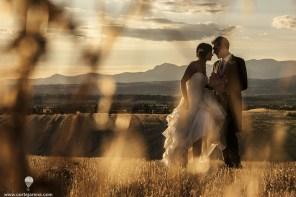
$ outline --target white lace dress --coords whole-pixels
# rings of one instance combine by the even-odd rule
[[[211,91],[205,88],[208,80],[204,74],[197,72],[186,82],[188,97],[188,103],[189,101],[188,109],[185,109],[183,97],[177,107],[174,109],[172,113],[167,116],[168,128],[162,133],[165,137],[165,143],[164,145],[165,151],[163,155],[163,160],[167,165],[178,162],[179,159],[187,153],[188,149],[198,140],[203,137],[207,139],[207,144],[219,144],[221,149],[223,149],[223,145],[220,141],[220,135],[219,133],[224,120],[224,112],[222,108],[215,99]]]

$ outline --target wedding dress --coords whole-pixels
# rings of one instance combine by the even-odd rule
[[[201,138],[203,138],[203,143],[206,139],[208,146],[207,150],[202,150],[203,152],[208,151],[212,151],[213,145],[217,145],[221,149],[225,148],[220,140],[220,132],[225,116],[223,110],[214,97],[212,92],[205,88],[208,80],[204,74],[197,71],[186,83],[188,98],[188,108],[185,108],[184,103],[184,99],[182,98],[179,104],[167,118],[168,128],[162,133],[165,137],[163,160],[165,164],[169,165],[171,164],[178,163],[184,158],[192,144]]]

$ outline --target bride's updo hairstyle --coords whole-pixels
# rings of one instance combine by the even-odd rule
[[[205,43],[201,43],[197,46],[196,51],[196,56],[201,59],[205,59],[206,58],[208,54],[212,52],[212,46],[209,44]]]

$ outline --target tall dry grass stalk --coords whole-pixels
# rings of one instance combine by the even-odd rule
[[[26,158],[25,146],[25,132],[26,116],[28,112],[28,108],[31,101],[31,89],[30,78],[41,58],[47,54],[47,46],[50,41],[47,37],[47,32],[50,26],[61,29],[71,36],[76,44],[79,40],[76,37],[78,24],[64,8],[59,6],[48,0],[13,0],[2,2],[1,7],[12,12],[17,26],[17,34],[4,51],[8,53],[15,53],[17,56],[17,76],[18,80],[12,89],[2,89],[1,107],[5,108],[10,113],[8,124],[1,129],[1,134],[0,157],[2,161],[0,165],[0,173],[1,177],[7,177],[6,181],[0,180],[0,184],[4,191],[22,192],[24,188],[23,180],[25,176],[30,174]],[[107,36],[99,41],[95,41],[95,45],[83,50],[82,61],[88,66],[92,72],[97,72],[102,61],[107,58],[117,38],[124,29],[124,24],[117,28],[112,25],[115,21],[109,19],[106,12],[101,12],[102,14],[98,20],[103,27],[103,33]],[[103,96],[98,105],[98,111],[108,115],[112,101],[112,97],[116,89],[116,83],[110,79],[103,79],[99,82],[89,77],[81,86],[74,99],[83,99],[91,87],[97,87]],[[149,5],[149,1],[133,1],[124,14],[124,22],[133,15],[141,15]],[[98,120],[99,128],[105,127],[110,116],[106,115]],[[119,116],[115,129],[123,129],[122,125],[128,125],[127,121],[131,119],[121,120]],[[98,5],[98,9],[102,9],[107,1],[99,1]],[[75,129],[70,126],[67,130],[70,135],[75,133]],[[53,151],[58,151],[58,145],[64,144],[59,142]],[[66,140],[71,136],[65,135]]]
[[[0,129],[0,177],[6,177],[6,179],[0,179],[0,190],[16,192],[20,192],[24,190],[24,177],[31,174],[26,157],[25,147],[26,119],[31,99],[31,89],[30,78],[41,59],[48,53],[47,46],[50,41],[47,36],[48,28],[54,27],[62,30],[72,38],[74,43],[82,42],[77,38],[78,26],[78,22],[73,20],[70,13],[62,7],[55,4],[49,0],[13,0],[2,2],[1,9],[13,13],[15,18],[17,29],[15,37],[10,43],[4,51],[8,53],[14,53],[17,57],[17,81],[13,88],[0,87],[1,94],[3,95],[0,100],[1,107],[5,108],[9,113],[5,126]],[[110,129],[116,132],[116,137],[111,146],[105,152],[105,156],[111,158],[106,164],[112,176],[116,176],[119,165],[123,165],[123,159],[126,154],[138,157],[145,155],[145,150],[143,147],[143,142],[136,136],[131,136],[127,134],[131,120],[131,115],[118,115],[114,124],[110,122],[109,112],[116,89],[116,85],[115,81],[109,78],[103,78],[98,81],[91,77],[86,79],[81,85],[74,99],[84,99],[85,97],[93,87],[97,87],[101,95],[97,110],[101,115],[93,115],[99,129]],[[118,37],[124,32],[125,26],[129,19],[134,16],[140,16],[148,10],[153,1],[144,0],[131,1],[127,9],[122,14],[121,22],[118,26],[116,19],[109,17],[107,12],[104,9],[106,1],[98,1],[98,9],[101,14],[98,18],[98,22],[102,28],[102,32],[105,36],[99,40],[95,40],[92,45],[81,50],[81,62],[89,68],[91,72],[98,72],[102,63],[107,59]],[[51,151],[56,152],[66,143],[70,142],[71,136],[77,134],[82,127],[79,123],[81,115],[76,113],[74,121],[68,121],[64,129],[66,133],[60,134],[64,137],[58,139],[55,148]],[[247,184],[247,190],[248,196],[255,196],[258,191],[259,176],[249,180],[246,174],[243,178]],[[276,130],[274,139],[277,144],[281,144],[285,137],[285,129],[280,124]],[[225,190],[225,195],[229,197],[228,192],[234,192],[239,189],[235,184],[229,186],[229,190]],[[67,159],[71,160],[71,155],[80,150],[85,146],[81,145],[75,150],[71,150]],[[253,1],[245,1],[248,6],[247,12],[253,8]],[[122,177],[129,178],[133,176],[132,171],[129,171]],[[192,1],[178,1],[190,6]],[[269,148],[266,146],[265,154],[269,155]],[[174,42],[179,50],[180,42]],[[182,37],[182,32],[178,32],[180,37]],[[183,49],[179,51],[183,54]],[[209,168],[208,163],[205,168]]]

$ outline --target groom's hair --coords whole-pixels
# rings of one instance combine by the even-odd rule
[[[230,45],[228,39],[222,36],[219,36],[215,38],[212,42],[213,45],[216,45],[221,46],[222,43],[224,43],[225,47],[229,49]]]

